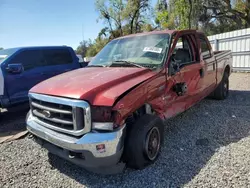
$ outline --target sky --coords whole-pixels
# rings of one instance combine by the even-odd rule
[[[25,46],[63,45],[72,46],[75,49],[83,39],[95,39],[99,32],[104,26],[103,21],[97,22],[98,17],[98,13],[95,9],[94,0],[0,0],[0,47],[7,48]],[[156,2],[156,0],[152,0],[152,4]]]

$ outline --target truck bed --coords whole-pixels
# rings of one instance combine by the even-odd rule
[[[223,51],[214,51],[214,55],[216,60],[222,60],[220,59],[225,58],[225,56],[230,56],[231,54],[231,50],[225,50]]]

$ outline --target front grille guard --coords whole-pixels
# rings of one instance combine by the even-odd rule
[[[86,101],[70,99],[66,98],[57,97],[39,94],[33,93],[29,93],[29,98],[32,99],[40,100],[46,102],[58,104],[67,105],[72,107],[73,122],[74,130],[70,130],[51,125],[51,124],[44,122],[33,116],[34,120],[41,125],[53,130],[64,133],[69,134],[76,136],[80,136],[91,131],[91,113],[90,106]],[[82,108],[83,110],[84,116],[83,114],[84,120],[84,128],[80,130],[77,130],[77,123],[76,118],[77,112],[76,108]]]

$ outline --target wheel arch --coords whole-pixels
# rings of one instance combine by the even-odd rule
[[[165,105],[163,96],[165,91],[166,79],[164,74],[157,74],[157,75],[136,86],[136,87],[126,92],[123,96],[118,98],[112,109],[118,112],[120,117],[116,118],[115,123],[119,125],[123,123],[127,118],[128,117],[139,111],[140,111],[140,113],[154,114],[154,113],[162,118],[163,117],[164,109]]]

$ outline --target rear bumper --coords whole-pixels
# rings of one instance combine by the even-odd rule
[[[90,132],[79,138],[56,132],[50,129],[44,127],[34,121],[34,117],[30,114],[26,118],[27,127],[28,131],[38,137],[37,141],[50,152],[75,164],[93,172],[108,174],[118,173],[118,172],[122,171],[125,165],[123,163],[119,163],[123,152],[123,148],[125,132],[125,125],[117,131],[113,132],[106,133]]]

